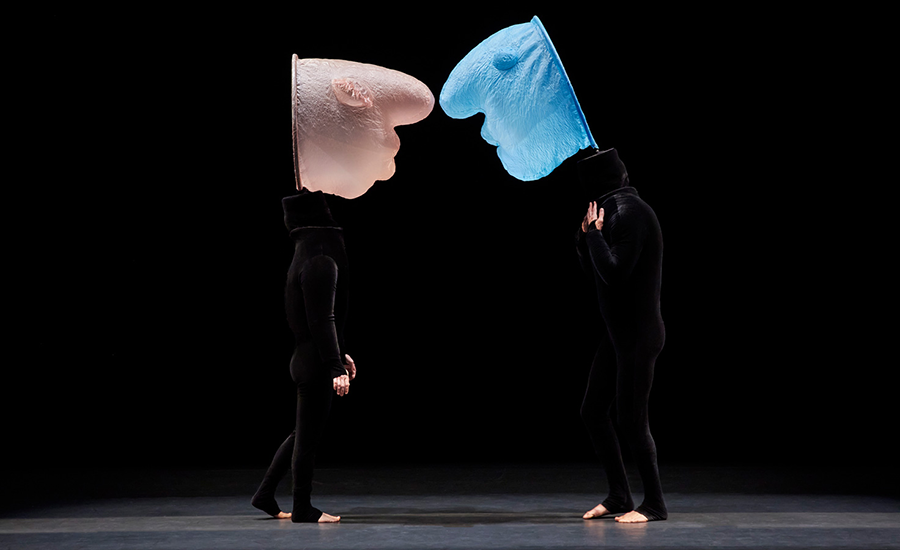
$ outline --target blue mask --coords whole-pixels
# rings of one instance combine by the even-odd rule
[[[547,175],[568,158],[587,146],[597,147],[558,54],[540,20],[536,16],[528,23],[514,25],[501,30],[486,39],[464,57],[453,70],[442,88],[439,103],[448,116],[459,119],[466,118],[481,112],[486,116],[480,135],[490,144],[496,146],[498,155],[504,167],[512,176],[524,181],[537,180]]]

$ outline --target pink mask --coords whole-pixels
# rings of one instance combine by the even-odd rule
[[[401,72],[374,65],[341,60],[319,59],[299,59],[295,53],[292,59],[292,108],[295,175],[299,186],[351,199],[363,194],[378,180],[388,180],[395,172],[394,157],[401,146],[394,126],[416,123],[427,117],[434,105],[434,98],[428,87],[418,80]]]

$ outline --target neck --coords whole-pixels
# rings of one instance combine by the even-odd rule
[[[587,200],[594,200],[598,197],[621,187],[628,185],[628,174],[615,149],[608,149],[585,158],[577,163],[579,181]]]
[[[286,197],[282,200],[285,217],[285,223],[289,230],[302,227],[338,226],[333,218],[324,193],[320,192],[311,192],[303,187],[296,195]]]

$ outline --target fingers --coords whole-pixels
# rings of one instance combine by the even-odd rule
[[[333,389],[337,392],[338,396],[343,396],[349,393],[350,381],[348,375],[342,375],[337,377],[333,378]]]
[[[355,379],[356,375],[356,367],[354,361],[349,354],[344,354],[347,361],[346,367],[348,371],[349,375],[349,380]]]
[[[600,208],[598,213],[597,218],[594,223],[596,228],[599,230],[603,228],[602,227],[604,222],[604,209]]]
[[[604,211],[601,207],[597,213],[597,217],[595,221],[594,222],[595,226],[598,230],[601,229],[604,221]]]
[[[597,220],[599,215],[600,221],[596,223],[598,230],[602,224],[603,209],[601,208],[598,214],[596,201],[593,201],[589,203],[587,211],[582,223],[582,230],[587,232],[589,226]]]

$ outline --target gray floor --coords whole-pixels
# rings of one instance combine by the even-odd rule
[[[749,469],[697,468],[662,468],[670,514],[668,521],[639,525],[621,525],[609,519],[583,521],[579,514],[595,505],[598,470],[590,467],[452,466],[436,468],[327,469],[318,471],[313,500],[319,508],[344,517],[340,525],[301,525],[266,518],[247,504],[262,471],[171,472],[82,472],[66,476],[68,483],[8,473],[7,479],[18,504],[6,505],[0,517],[0,548],[184,549],[321,548],[411,549],[416,548],[476,549],[549,548],[900,548],[900,499],[881,474],[850,478],[840,472],[801,472]],[[50,502],[35,498],[31,490],[55,492]],[[278,497],[283,507],[289,506],[290,498],[286,493]]]

